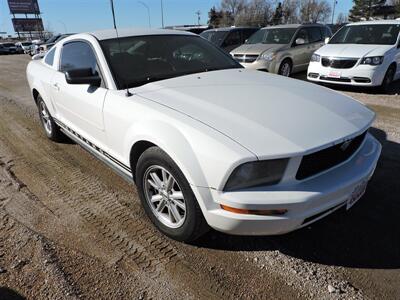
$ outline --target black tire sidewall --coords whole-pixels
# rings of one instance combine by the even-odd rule
[[[392,83],[393,83],[394,75],[395,75],[395,71],[394,67],[390,66],[385,74],[382,84],[382,88],[384,92],[388,92],[390,88]],[[389,76],[391,77],[390,80],[389,84],[388,82]]]
[[[40,122],[45,133],[48,138],[53,141],[58,142],[62,142],[66,140],[66,139],[65,135],[61,132],[59,127],[55,122],[48,109],[46,104],[40,95],[39,95],[37,99],[37,104],[39,115]],[[51,133],[48,133],[44,125],[44,124],[40,109],[40,104],[43,103],[48,113],[50,119],[51,125]]]
[[[278,74],[282,76],[289,77],[290,77],[290,76],[292,72],[292,64],[290,60],[288,59],[284,59],[281,63],[279,67]],[[282,68],[285,63],[287,63],[289,66],[290,70],[288,76],[282,74]]]
[[[160,231],[166,235],[176,240],[189,242],[197,238],[201,233],[201,224],[204,220],[199,206],[191,188],[183,173],[172,159],[163,151],[157,147],[151,147],[144,152],[140,157],[138,161],[135,174],[136,184],[142,205],[147,215]],[[149,167],[155,165],[161,166],[171,173],[178,183],[184,195],[186,206],[186,217],[184,222],[179,228],[169,228],[157,219],[147,201],[145,194],[145,189],[143,185],[143,178],[146,171]]]

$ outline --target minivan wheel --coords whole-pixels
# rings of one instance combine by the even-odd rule
[[[278,73],[280,75],[288,77],[291,75],[292,68],[292,64],[290,60],[289,59],[285,59],[281,64],[279,68]]]
[[[37,105],[39,112],[39,117],[45,133],[48,138],[53,141],[58,142],[64,141],[66,139],[65,135],[61,132],[59,127],[54,121],[44,101],[41,97],[40,94],[37,99]]]
[[[395,68],[392,66],[391,65],[388,69],[382,82],[381,89],[382,91],[386,93],[390,91],[391,86],[394,79],[395,72]]]
[[[159,148],[154,146],[146,150],[140,157],[137,163],[136,172],[136,182],[141,202],[147,215],[155,226],[164,234],[176,240],[180,241],[189,242],[195,240],[207,231],[208,226],[202,214],[201,210],[188,182],[179,168],[175,163],[164,151]]]

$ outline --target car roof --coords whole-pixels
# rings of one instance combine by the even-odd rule
[[[350,26],[365,25],[373,25],[371,24],[378,25],[385,25],[396,24],[400,25],[400,20],[374,20],[372,21],[364,21],[347,24],[346,26]]]
[[[118,29],[118,37],[142,36],[145,35],[196,35],[189,32],[183,31],[164,29],[152,29],[132,28],[125,28],[121,29]],[[113,29],[109,29],[107,30],[95,31],[86,33],[95,37],[99,40],[103,40],[117,38],[117,32]]]
[[[325,25],[317,23],[311,23],[309,24],[291,24],[277,25],[264,27],[261,29],[278,28],[292,28],[309,27],[325,27]]]
[[[249,26],[247,27],[244,26],[240,27],[225,27],[209,29],[204,31],[205,32],[220,31],[225,32],[226,30],[226,32],[234,30],[251,29],[260,29],[257,27],[253,27]]]

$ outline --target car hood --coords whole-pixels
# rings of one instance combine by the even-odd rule
[[[360,133],[368,128],[374,119],[374,112],[351,98],[323,87],[293,79],[257,71],[242,69],[232,69],[189,75],[151,83],[139,88],[135,92],[140,96],[167,106],[207,125],[232,139],[256,155],[260,159],[292,156],[314,151],[323,147],[341,142]]]
[[[388,45],[377,45],[355,44],[327,44],[320,48],[316,53],[322,56],[342,57],[357,58],[368,56],[383,56],[386,52],[394,46]]]
[[[242,54],[259,55],[267,51],[269,52],[281,50],[281,49],[286,47],[288,45],[276,44],[263,44],[259,43],[261,44],[245,44],[231,51],[231,54]]]

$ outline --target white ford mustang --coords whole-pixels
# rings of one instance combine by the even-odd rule
[[[125,178],[135,182],[146,213],[159,230],[176,240],[189,241],[200,236],[210,226],[217,230],[233,234],[250,235],[282,234],[310,224],[343,206],[350,207],[361,197],[374,170],[381,150],[380,143],[367,131],[376,116],[370,109],[348,97],[319,86],[262,72],[243,69],[235,60],[205,40],[193,34],[166,30],[120,30],[117,40],[115,30],[72,35],[55,45],[42,60],[33,60],[27,67],[27,77],[46,134],[51,140],[59,141],[67,136],[83,146]]]

